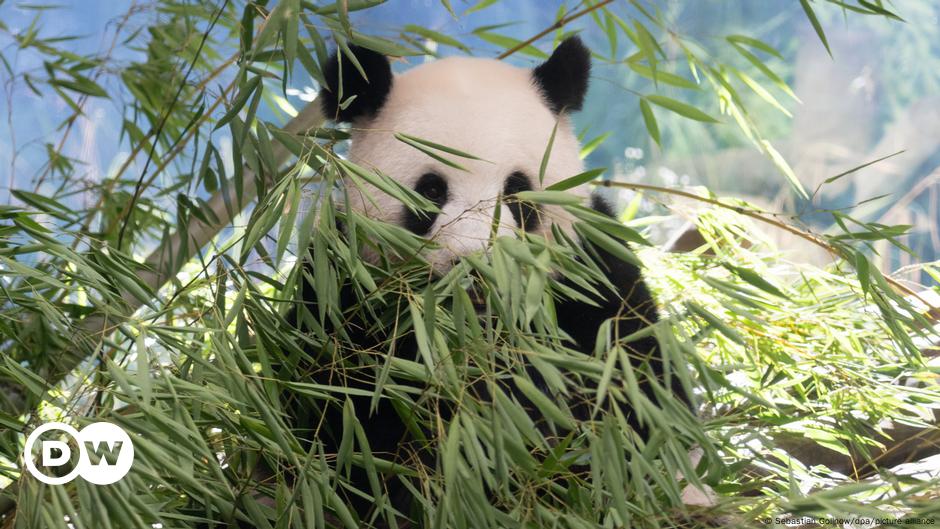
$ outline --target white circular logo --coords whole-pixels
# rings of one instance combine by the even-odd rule
[[[90,424],[79,431],[67,424],[56,422],[42,424],[28,436],[25,444],[23,456],[26,467],[30,474],[43,483],[54,485],[67,483],[79,476],[91,483],[102,485],[114,483],[124,477],[129,471],[134,459],[134,447],[131,439],[123,429],[113,423],[99,422]],[[74,445],[78,447],[79,455],[78,464],[64,476],[51,476],[40,471],[33,456],[33,449],[41,434],[52,430],[58,430],[67,433],[74,441]],[[72,448],[68,442],[59,440],[42,440],[40,444],[40,464],[46,468],[53,468],[62,466],[70,462]]]

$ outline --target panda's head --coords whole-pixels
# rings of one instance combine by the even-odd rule
[[[387,175],[438,205],[440,214],[411,211],[397,200],[371,187],[362,192],[350,187],[350,206],[365,215],[404,227],[439,244],[425,256],[438,272],[448,269],[457,258],[485,247],[492,234],[497,207],[501,208],[497,235],[510,235],[519,230],[549,235],[551,223],[570,233],[572,218],[560,207],[532,205],[512,198],[519,191],[540,190],[583,171],[579,145],[567,115],[580,109],[587,89],[591,55],[576,36],[562,42],[547,61],[533,69],[518,68],[496,60],[453,57],[430,62],[393,76],[387,57],[357,46],[351,49],[366,76],[342,53],[332,58],[324,72],[327,86],[319,98],[326,117],[352,124],[349,158],[354,162]],[[444,154],[467,169],[456,169],[395,138],[397,132],[473,154],[481,161]],[[541,164],[554,129],[556,135],[540,182]],[[570,191],[584,197],[589,191],[581,186]],[[342,97],[340,102],[340,74],[342,78]]]

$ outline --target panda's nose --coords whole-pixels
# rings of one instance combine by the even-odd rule
[[[493,216],[489,212],[475,211],[467,211],[448,225],[442,232],[441,242],[454,257],[459,257],[480,251],[485,249],[490,239],[493,226]],[[500,235],[505,234],[500,230]]]
[[[441,246],[429,256],[431,261],[439,271],[449,270],[461,257],[485,250],[492,236],[495,208],[491,205],[487,208],[476,204],[463,210],[457,215],[445,220],[439,230],[434,234],[433,239]],[[512,225],[507,223],[507,219],[511,219],[511,213],[507,211],[501,211],[501,221],[496,236],[510,236],[514,233]]]

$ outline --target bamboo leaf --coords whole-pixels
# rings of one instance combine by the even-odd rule
[[[781,171],[786,177],[792,188],[804,199],[809,199],[809,196],[790,166],[780,153],[776,150],[770,142],[766,140],[760,140],[760,144],[764,151],[768,154],[772,161]]]
[[[433,147],[429,146],[430,142],[422,141],[399,133],[395,133],[395,138],[404,143],[424,153],[430,157],[450,167],[463,171],[469,171],[465,167],[458,163],[435,152],[435,150],[443,150],[440,145],[433,144]],[[449,152],[456,154],[449,149],[443,152]],[[464,157],[471,158],[475,158],[465,154]],[[462,154],[457,154],[459,156]]]
[[[456,39],[439,32],[420,26],[412,24],[408,24],[403,27],[404,31],[416,34],[420,36],[443,45],[454,47],[470,54],[470,49],[465,45]]]
[[[605,172],[608,168],[595,168],[562,180],[545,188],[546,191],[564,191],[581,185],[589,182]]]
[[[531,401],[539,410],[547,418],[557,425],[569,430],[575,430],[575,425],[569,414],[567,414],[542,392],[528,379],[520,376],[514,376],[513,379],[516,385],[529,401]]]
[[[511,37],[498,34],[488,31],[478,29],[474,31],[474,34],[481,39],[491,44],[493,44],[505,50],[511,49],[522,44],[524,41]],[[548,59],[548,54],[531,45],[526,45],[519,50],[520,53],[541,59]]]
[[[545,174],[553,146],[558,126],[558,121],[556,121],[550,136],[545,150],[542,157],[539,168],[539,181],[540,187],[543,183]]]
[[[756,49],[763,51],[780,59],[783,60],[784,58],[775,48],[758,39],[742,35],[730,35],[726,37],[727,41],[733,44],[740,44],[747,45]]]
[[[242,109],[249,99],[261,85],[261,77],[255,76],[248,80],[240,89],[238,97],[233,101],[232,105],[222,118],[217,122],[214,130],[218,130],[230,122],[238,113]]]
[[[656,94],[645,95],[643,99],[683,116],[698,121],[716,123],[719,121],[704,112],[690,105],[668,97]]]
[[[641,98],[639,102],[641,111],[647,131],[651,138],[661,147],[661,140],[659,128],[654,114],[647,100]]]
[[[583,145],[579,154],[579,158],[583,160],[588,156],[602,144],[613,133],[609,132],[606,132],[587,142]]]
[[[831,58],[832,54],[825,33],[809,1],[810,0],[800,0],[800,3],[806,15],[825,48],[830,56]]]

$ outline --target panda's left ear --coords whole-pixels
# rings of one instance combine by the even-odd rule
[[[549,107],[554,113],[569,112],[580,110],[587,92],[590,70],[590,52],[584,45],[578,36],[568,38],[559,44],[547,61],[537,67],[533,71],[533,77],[536,84],[543,94]]]
[[[374,117],[384,104],[392,85],[393,76],[388,58],[380,53],[350,44],[349,49],[361,67],[366,77],[362,73],[343,52],[337,49],[324,66],[323,72],[326,83],[319,96],[321,107],[326,118],[344,122],[351,122],[361,117]],[[340,105],[354,96],[356,97],[342,109]]]

